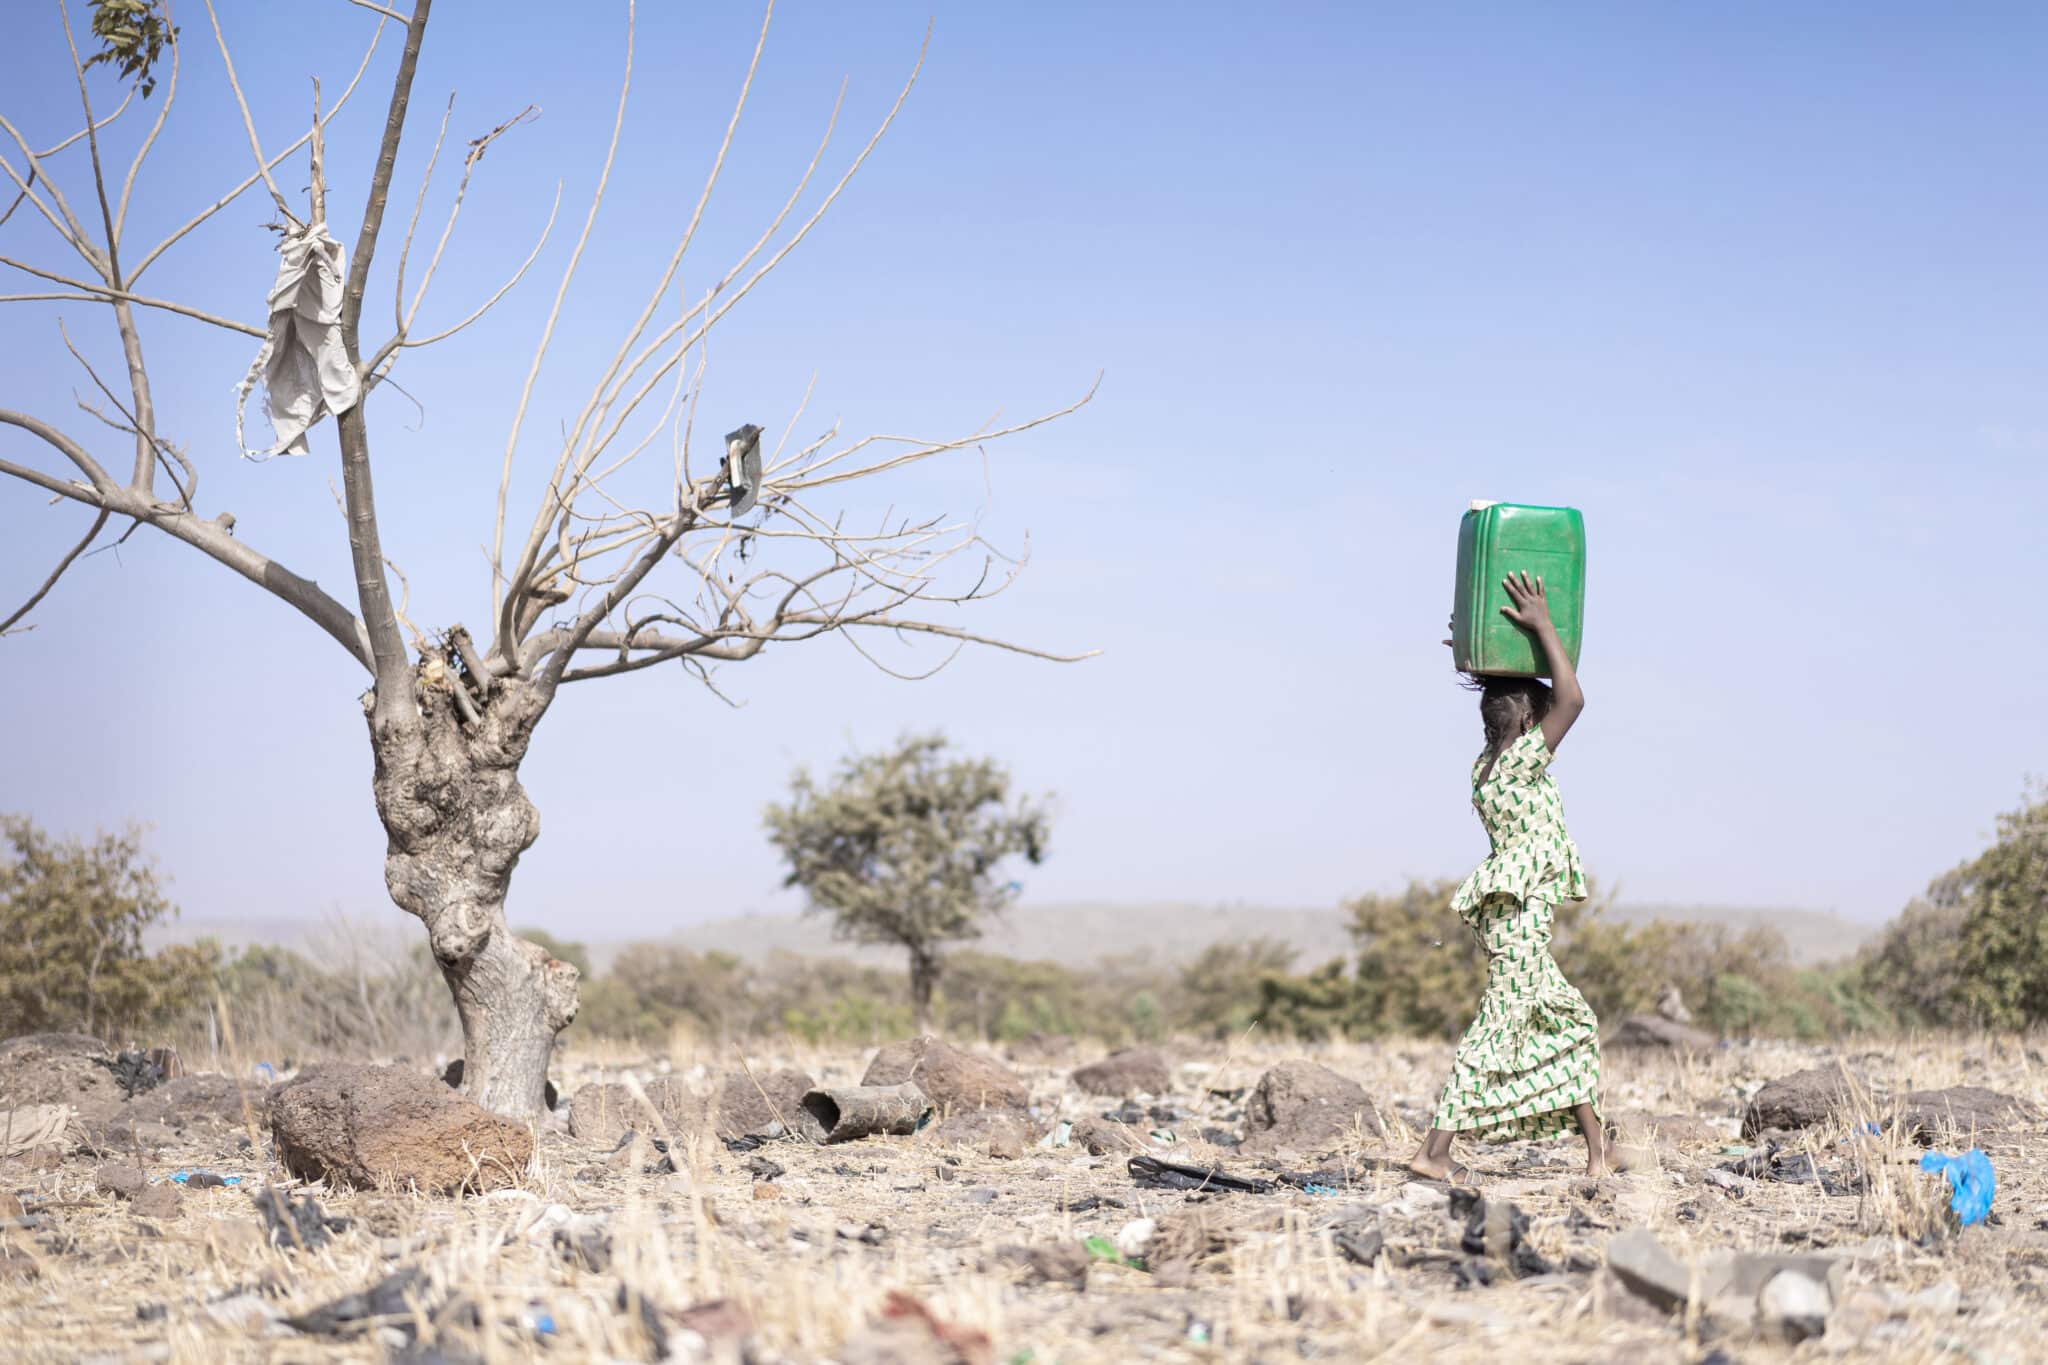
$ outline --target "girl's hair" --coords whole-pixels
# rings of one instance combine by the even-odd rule
[[[1466,689],[1480,692],[1480,710],[1489,757],[1497,757],[1511,744],[1532,727],[1540,723],[1553,704],[1552,688],[1538,679],[1527,677],[1502,677],[1466,674],[1462,681]]]

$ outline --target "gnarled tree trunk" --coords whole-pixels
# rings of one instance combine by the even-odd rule
[[[519,678],[500,680],[479,707],[444,659],[429,655],[414,671],[420,713],[416,721],[370,720],[376,806],[387,832],[386,883],[396,904],[423,920],[438,964],[454,996],[466,1040],[461,1090],[489,1110],[528,1119],[542,1112],[547,1067],[555,1035],[576,1016],[578,971],[508,931],[503,901],[519,856],[539,835],[539,818],[518,780],[518,767],[546,703],[539,688]]]

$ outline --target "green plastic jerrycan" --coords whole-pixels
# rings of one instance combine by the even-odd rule
[[[1549,610],[1568,657],[1576,669],[1582,640],[1586,547],[1583,519],[1578,509],[1475,501],[1462,518],[1458,542],[1456,587],[1452,620],[1453,650],[1458,669],[1484,675],[1548,676],[1550,671],[1537,638],[1502,615],[1501,608],[1512,605],[1501,580],[1524,570],[1543,579]]]

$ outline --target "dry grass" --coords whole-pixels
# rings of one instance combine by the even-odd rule
[[[0,1162],[0,1180],[45,1226],[7,1231],[0,1281],[0,1355],[16,1360],[384,1360],[394,1336],[308,1337],[266,1322],[362,1289],[404,1264],[425,1266],[437,1287],[413,1325],[454,1359],[643,1360],[650,1351],[637,1314],[617,1309],[622,1284],[667,1311],[725,1297],[753,1318],[757,1359],[829,1360],[872,1319],[892,1289],[915,1294],[942,1318],[989,1335],[995,1361],[1373,1359],[1692,1362],[1714,1347],[1710,1324],[1643,1314],[1599,1275],[1578,1270],[1460,1291],[1447,1256],[1407,1258],[1456,1246],[1438,1197],[1397,1174],[1448,1061],[1444,1045],[1395,1043],[1308,1049],[1244,1043],[1219,1071],[1220,1049],[1185,1049],[1174,1103],[1203,1117],[1176,1127],[1232,1126],[1235,1109],[1206,1090],[1247,1086],[1268,1062],[1304,1053],[1358,1080],[1384,1104],[1391,1131],[1345,1154],[1355,1188],[1338,1195],[1199,1196],[1135,1189],[1120,1158],[1041,1148],[1009,1162],[919,1136],[821,1148],[785,1143],[763,1149],[787,1170],[762,1199],[741,1155],[701,1135],[679,1135],[684,1175],[623,1174],[552,1124],[521,1190],[463,1200],[313,1191],[355,1226],[318,1251],[285,1252],[266,1246],[248,1192],[223,1188],[187,1195],[182,1217],[153,1224],[94,1188],[91,1156]],[[1827,1052],[1777,1045],[1734,1047],[1701,1061],[1610,1056],[1607,1106],[1641,1140],[1651,1167],[1589,1187],[1572,1144],[1510,1145],[1471,1154],[1489,1189],[1530,1213],[1532,1241],[1554,1261],[1598,1255],[1611,1231],[1644,1224],[1676,1251],[1855,1249],[1850,1296],[1877,1287],[1903,1294],[1951,1280],[1962,1289],[1961,1313],[1907,1312],[1861,1343],[1840,1332],[1824,1348],[1849,1360],[2032,1360],[2048,1334],[2048,1234],[2037,1228],[2044,1163],[2035,1136],[1985,1141],[1999,1174],[1999,1223],[1921,1245],[1868,1239],[1940,1225],[1940,1203],[1892,1140],[1854,1136],[1846,1125],[1804,1135],[1821,1166],[1867,1187],[1857,1196],[1774,1182],[1727,1190],[1701,1180],[1736,1144],[1741,1102],[1765,1078],[1838,1059],[1886,1093],[1959,1083],[1993,1086],[2043,1106],[2041,1063],[2020,1038],[1899,1042]],[[1095,1264],[1080,1292],[1005,1249],[1072,1243],[1146,1217],[1158,1223],[1151,1259],[1171,1274]],[[260,1136],[217,1130],[174,1143],[148,1161],[155,1174],[192,1166],[243,1175],[250,1186],[276,1174]],[[568,1087],[622,1070],[644,1078],[670,1067],[707,1090],[731,1060],[707,1050],[653,1059],[594,1046],[570,1052],[562,1068]],[[613,1264],[597,1272],[563,1261],[544,1234],[566,1212],[601,1217],[611,1236]],[[754,1066],[796,1064],[825,1081],[855,1081],[866,1059],[858,1053],[767,1045],[749,1055]],[[1392,1253],[1368,1268],[1345,1259],[1331,1235],[1372,1207]],[[1045,1116],[1109,1109],[1067,1088],[1064,1068],[1023,1065]],[[485,1329],[434,1327],[430,1309],[451,1294],[475,1302]],[[1178,1155],[1256,1174],[1256,1164],[1196,1140],[1177,1145]],[[1791,1355],[1781,1346],[1740,1345],[1743,1361]],[[1120,1204],[1068,1211],[1090,1195]]]

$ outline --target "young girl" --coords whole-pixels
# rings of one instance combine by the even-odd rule
[[[1492,852],[1456,891],[1452,903],[1487,955],[1487,985],[1477,1016],[1461,1040],[1430,1131],[1408,1167],[1419,1176],[1465,1183],[1470,1169],[1451,1160],[1452,1141],[1457,1134],[1544,1139],[1577,1130],[1587,1142],[1589,1176],[1606,1174],[1608,1153],[1597,1107],[1599,1052],[1596,1013],[1564,976],[1550,951],[1553,907],[1562,900],[1583,900],[1588,892],[1576,848],[1566,831],[1559,792],[1547,770],[1553,755],[1584,707],[1584,696],[1549,614],[1542,581],[1523,572],[1503,580],[1513,605],[1502,612],[1538,638],[1555,686],[1527,678],[1475,678],[1487,747],[1473,765],[1473,803],[1491,840]]]

